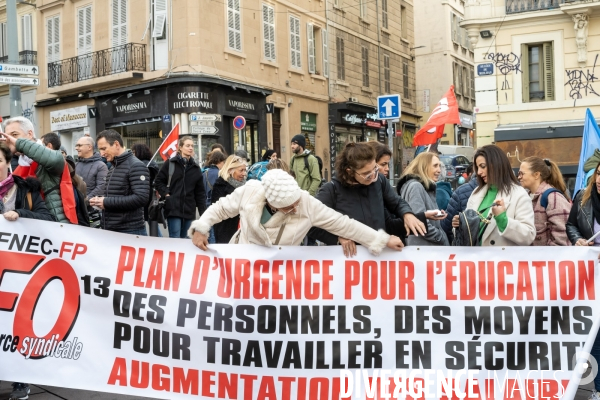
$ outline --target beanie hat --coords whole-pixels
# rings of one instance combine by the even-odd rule
[[[293,177],[288,173],[280,169],[268,170],[263,176],[261,181],[265,192],[266,199],[270,205],[276,208],[282,208],[290,206],[300,198],[302,191]]]
[[[295,143],[302,147],[304,149],[306,149],[306,140],[303,134],[296,134],[291,140],[292,143]]]
[[[262,161],[268,161],[270,158],[275,152],[275,150],[269,149],[270,150],[266,150],[266,151],[262,157]]]

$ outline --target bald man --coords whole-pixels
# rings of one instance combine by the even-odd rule
[[[102,160],[100,154],[94,151],[94,140],[88,136],[82,136],[77,142],[75,146],[79,159],[76,165],[76,173],[82,177],[86,184],[87,188],[87,198],[89,199],[102,194],[105,183],[105,178],[108,172],[108,168]]]

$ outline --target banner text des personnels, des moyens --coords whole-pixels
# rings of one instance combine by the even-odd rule
[[[41,221],[21,220],[12,223],[0,218],[0,379],[166,399],[320,400],[348,398],[357,399],[573,399],[581,374],[599,324],[597,254],[594,249],[569,247],[467,248],[415,247],[374,257],[361,248],[356,258],[345,259],[339,247],[265,247],[246,245],[214,245],[204,253],[185,240],[137,237]]]

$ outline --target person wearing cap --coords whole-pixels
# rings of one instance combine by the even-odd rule
[[[351,239],[365,246],[372,254],[379,254],[385,246],[399,251],[404,246],[398,237],[389,235],[382,230],[377,231],[329,208],[299,187],[295,179],[284,170],[274,169],[264,174],[261,181],[251,180],[228,196],[211,205],[199,219],[193,222],[188,232],[193,244],[203,250],[207,250],[209,229],[214,225],[224,220],[240,217],[240,227],[229,242],[233,244],[256,244],[265,246],[280,245],[300,245],[310,228],[316,226],[337,235]],[[350,252],[343,248],[345,256],[354,256],[356,251]]]
[[[291,149],[294,154],[290,163],[290,167],[300,188],[309,192],[310,196],[315,196],[321,182],[321,176],[318,161],[315,156],[311,154],[310,150],[306,150],[306,140],[303,134],[298,134],[293,137],[291,141]]]

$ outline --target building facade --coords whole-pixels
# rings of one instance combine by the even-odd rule
[[[468,0],[465,9],[465,21],[460,25],[466,29],[475,50],[476,75],[475,79],[477,127],[477,145],[495,143],[508,153],[513,167],[518,168],[520,161],[529,156],[538,156],[556,161],[567,178],[575,176],[580,154],[583,125],[586,109],[590,108],[597,117],[600,113],[600,90],[594,74],[600,50],[600,1],[560,1],[544,2],[529,0]]]
[[[328,111],[327,58],[325,6],[321,3],[322,11],[316,10],[310,0],[284,1],[230,0],[223,2],[199,2],[195,0],[38,0],[38,40],[45,45],[40,60],[43,80],[37,94],[37,106],[41,111],[41,129],[59,131],[70,153],[79,135],[88,134],[92,136],[103,129],[112,128],[122,133],[128,147],[139,142],[148,144],[155,151],[164,137],[176,123],[180,123],[182,134],[192,134],[196,140],[198,158],[203,158],[211,144],[219,141],[229,153],[243,147],[252,162],[258,161],[265,149],[274,148],[285,161],[291,158],[289,142],[293,135],[303,132],[307,138],[307,147],[318,153],[329,146],[327,125]],[[244,116],[247,122],[242,132],[233,128],[232,121],[235,116]],[[214,114],[213,120],[198,121],[200,114]]]
[[[412,157],[412,138],[419,122],[415,92],[415,66],[412,55],[414,45],[413,0],[403,0],[395,2],[386,0],[327,0],[329,66],[329,140],[329,163],[332,170],[336,155],[349,142],[378,140],[388,144],[387,125],[377,119],[377,96],[385,94],[400,94],[402,113],[401,120],[394,124],[392,144],[394,155],[394,170],[397,174]]]
[[[38,65],[37,54],[38,43],[36,35],[37,33],[37,13],[32,5],[17,3],[17,33],[19,54],[18,60],[9,60],[8,51],[8,38],[7,25],[6,0],[0,0],[0,63],[22,64],[29,65]],[[36,98],[37,91],[35,86],[21,86],[21,110],[20,115],[24,116],[33,122],[35,127],[39,128],[37,111],[34,105]],[[9,86],[2,84],[0,87],[0,115],[5,120],[10,117]],[[17,75],[5,75],[8,76],[19,76]]]
[[[415,10],[415,25],[420,27],[433,26],[437,29],[415,29],[415,48],[417,102],[418,108],[425,121],[430,117],[438,102],[446,93],[451,85],[454,85],[458,105],[461,124],[453,125],[447,124],[440,144],[469,146],[473,144],[474,129],[473,120],[473,110],[475,103],[474,70],[474,50],[465,29],[460,26],[460,22],[464,19],[465,0],[421,0]]]

